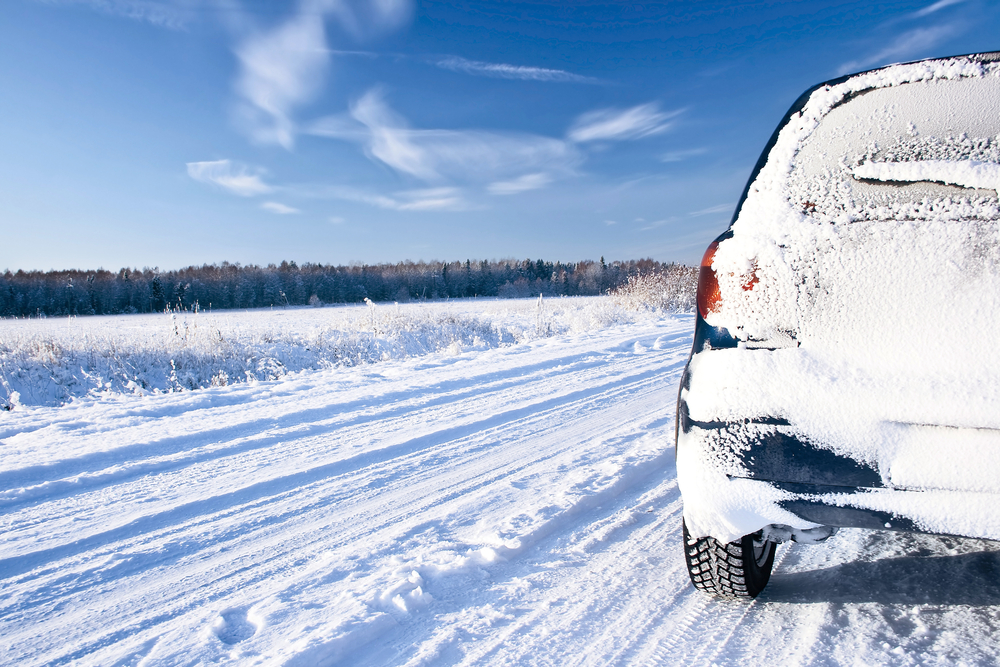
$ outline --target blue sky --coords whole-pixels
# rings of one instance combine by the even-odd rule
[[[917,58],[1000,49],[1000,4],[983,0],[892,2],[430,2],[403,0],[6,0],[0,29],[0,270],[159,266],[163,269],[223,261],[264,264],[289,260],[325,263],[520,258],[556,260],[653,258],[695,264],[707,243],[723,230],[762,146],[787,108],[806,87],[839,74]]]

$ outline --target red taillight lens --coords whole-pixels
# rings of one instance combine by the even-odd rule
[[[700,267],[697,291],[697,303],[699,312],[702,318],[706,318],[708,314],[717,310],[721,300],[721,293],[716,273],[712,268],[714,257],[719,245],[718,241],[713,241],[709,246],[702,259]]]

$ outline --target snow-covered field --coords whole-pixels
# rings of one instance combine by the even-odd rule
[[[459,300],[434,303],[301,308],[143,315],[0,320],[0,409],[23,405],[58,405],[77,398],[122,394],[146,395],[282,378],[291,373],[382,362],[439,352],[491,348],[519,343],[560,333],[586,331],[634,321],[646,313],[647,294],[607,297],[507,300]]]
[[[819,546],[782,545],[769,588],[753,603],[718,602],[695,592],[689,583],[680,548],[681,502],[675,480],[673,437],[676,388],[691,342],[692,316],[634,311],[599,299],[537,302],[478,302],[401,306],[395,326],[365,330],[366,308],[198,315],[200,329],[213,317],[221,336],[284,365],[285,373],[203,388],[116,385],[68,391],[66,405],[52,405],[59,382],[27,374],[38,396],[0,414],[0,663],[23,665],[281,664],[285,665],[992,664],[1000,652],[1000,544],[964,539],[846,530]],[[96,358],[109,358],[93,341],[116,342],[118,359],[147,358],[155,369],[171,320],[161,317],[0,323],[1,342],[41,340],[62,346],[49,368],[76,370],[56,360],[84,353],[83,336]],[[339,339],[382,352],[347,363],[307,354],[355,321],[357,328]]]

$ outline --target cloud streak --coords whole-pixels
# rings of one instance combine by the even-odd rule
[[[254,141],[265,144],[277,144],[289,149],[293,147],[297,130],[294,118],[295,111],[315,98],[321,89],[328,71],[332,51],[328,48],[326,23],[329,18],[357,39],[364,39],[376,33],[397,28],[412,14],[411,0],[372,0],[368,2],[353,2],[349,0],[303,0],[296,14],[271,30],[249,32],[234,49],[240,65],[240,71],[235,83],[235,89],[241,100],[236,112],[239,122]]]
[[[586,155],[577,144],[600,140],[627,140],[651,136],[667,131],[681,110],[665,112],[652,102],[627,109],[605,109],[581,115],[568,133],[568,140],[529,134],[472,130],[417,129],[410,127],[406,119],[389,107],[379,89],[373,88],[350,105],[349,112],[321,118],[303,127],[305,133],[358,144],[372,161],[387,166],[402,176],[422,181],[431,188],[400,192],[390,197],[343,189],[338,190],[334,196],[393,210],[463,210],[470,206],[454,186],[482,187],[489,195],[508,196],[545,188],[558,179],[575,175]],[[701,153],[704,149],[695,149],[683,155]]]
[[[708,152],[706,148],[696,148],[694,149],[672,151],[664,154],[660,157],[663,162],[670,163],[683,161],[689,158],[704,154]]]
[[[670,218],[662,219],[651,222],[648,223],[639,228],[639,231],[650,231],[661,227],[676,221],[678,218],[672,217]]]
[[[726,203],[691,212],[689,215],[693,217],[697,217],[705,215],[724,213],[732,213],[736,203]]]
[[[47,0],[51,3],[67,5],[84,5],[101,12],[144,22],[170,29],[181,29],[193,20],[194,16],[193,8],[190,3],[176,0]]]
[[[842,75],[871,68],[876,66],[918,58],[928,55],[932,49],[949,37],[959,32],[959,26],[955,24],[945,24],[922,28],[916,28],[902,33],[886,47],[868,57],[844,63],[838,70],[838,74]]]
[[[914,13],[912,17],[920,18],[937,12],[947,7],[965,2],[965,0],[940,0]]]
[[[491,194],[498,195],[511,195],[523,192],[542,188],[551,183],[552,179],[548,174],[543,173],[525,174],[517,179],[506,181],[500,181],[492,183],[487,187],[487,191]]]
[[[467,210],[473,207],[463,198],[460,188],[447,187],[407,190],[397,192],[390,196],[374,194],[347,187],[334,187],[325,189],[325,195],[339,199],[358,202],[384,209],[398,211],[458,211]]]
[[[272,32],[255,35],[243,42],[235,51],[241,66],[241,72],[235,87],[244,102],[240,108],[240,115],[251,137],[259,143],[275,143],[290,149],[294,142],[295,126],[290,114],[296,107],[312,99],[319,89],[328,65],[328,56],[325,52],[326,38],[322,14],[302,13]]]
[[[379,90],[373,89],[352,104],[349,116],[334,116],[321,119],[310,126],[308,131],[317,135],[360,143],[370,159],[386,165],[399,173],[433,184],[448,182],[488,183],[518,178],[528,174],[544,174],[571,173],[582,158],[577,149],[565,141],[536,135],[468,130],[464,131],[410,128],[406,120],[389,108]]]
[[[656,102],[636,106],[628,109],[606,109],[589,112],[579,117],[569,131],[568,138],[575,142],[580,143],[603,140],[631,140],[662,133],[670,129],[673,124],[672,120],[684,110],[661,112]]]
[[[575,74],[561,70],[527,66],[520,66],[502,63],[491,63],[469,60],[456,56],[452,56],[433,62],[437,67],[448,70],[472,75],[506,79],[547,82],[560,82],[594,84],[601,83],[598,79]]]
[[[278,202],[269,201],[261,203],[261,208],[270,212],[281,215],[298,214],[302,212],[298,209],[294,208]]]
[[[246,197],[269,193],[274,189],[262,181],[264,171],[258,168],[252,169],[246,165],[236,163],[224,158],[224,160],[186,163],[188,175],[194,180],[216,186],[238,195]]]

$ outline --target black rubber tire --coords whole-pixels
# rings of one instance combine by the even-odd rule
[[[691,580],[695,588],[721,598],[755,598],[764,588],[769,580],[773,566],[776,548],[775,542],[759,540],[760,533],[744,536],[740,540],[724,544],[710,537],[692,539],[682,520],[685,559]]]

